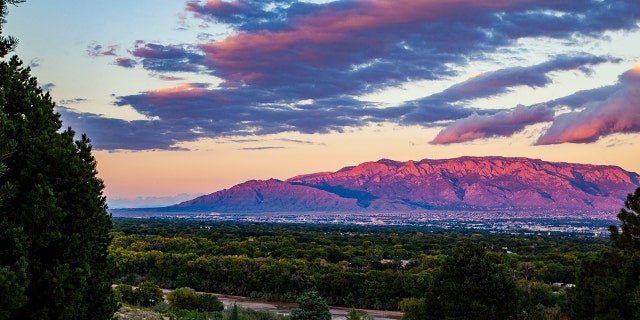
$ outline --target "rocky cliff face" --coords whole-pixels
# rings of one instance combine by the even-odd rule
[[[248,181],[237,186],[173,206],[191,211],[241,212],[302,212],[399,211],[433,209],[464,209],[487,210],[500,208],[509,209],[589,209],[616,210],[621,207],[627,194],[632,192],[640,183],[638,174],[623,170],[619,167],[548,162],[524,158],[484,157],[464,157],[447,160],[428,160],[400,162],[385,159],[344,168],[336,172],[301,175],[286,180]]]

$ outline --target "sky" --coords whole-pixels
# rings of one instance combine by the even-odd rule
[[[220,190],[251,179],[285,179],[304,173],[336,171],[343,167],[385,158],[400,161],[478,156],[526,157],[561,162],[614,165],[640,173],[640,2],[628,0],[350,0],[328,1],[265,0],[113,0],[107,1],[30,0],[10,8],[3,34],[15,36],[20,42],[15,52],[31,69],[41,87],[50,92],[65,126],[90,136],[108,201],[111,208],[167,205]]]

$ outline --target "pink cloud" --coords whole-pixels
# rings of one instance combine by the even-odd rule
[[[217,42],[202,44],[198,47],[206,53],[210,66],[236,78],[247,81],[264,78],[255,74],[257,69],[263,72],[270,72],[278,67],[295,63],[305,63],[316,64],[329,63],[334,60],[339,51],[369,48],[370,54],[375,55],[384,52],[386,44],[376,42],[384,41],[371,36],[370,32],[391,27],[421,23],[458,19],[462,8],[468,15],[474,9],[492,9],[507,10],[511,8],[518,8],[531,1],[523,1],[456,0],[452,1],[420,0],[403,1],[401,5],[395,0],[379,0],[375,1],[355,1],[349,6],[323,6],[317,12],[293,17],[288,28],[281,30],[267,30],[237,33]],[[244,9],[245,5],[242,1],[222,2],[218,0],[209,0],[204,6],[191,2],[186,6],[188,10],[200,15],[208,11],[213,12]],[[254,73],[250,77],[244,73]],[[338,45],[342,47],[326,48]]]
[[[456,143],[489,137],[500,136],[510,136],[523,129],[528,125],[552,120],[554,112],[545,106],[540,105],[530,108],[520,105],[512,110],[499,112],[491,115],[479,115],[476,113],[466,118],[455,121],[450,125],[439,133],[434,140],[429,143],[434,144],[445,144]]]
[[[623,133],[640,132],[640,64],[620,76],[619,89],[602,101],[595,101],[584,104],[582,111],[563,114],[557,117],[550,128],[539,139],[535,144],[540,145],[557,144],[566,142],[581,143],[593,142],[604,136],[616,133]]]

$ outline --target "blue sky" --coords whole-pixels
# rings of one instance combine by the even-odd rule
[[[286,178],[302,173],[337,170],[344,166],[386,158],[402,161],[475,155],[522,156],[554,161],[618,165],[630,171],[640,171],[636,154],[640,133],[640,3],[634,1],[457,0],[453,1],[378,0],[368,1],[166,1],[152,0],[92,2],[28,0],[17,7],[10,7],[5,32],[21,39],[16,53],[32,68],[42,87],[50,90],[65,124],[90,135],[111,206],[165,204],[203,193],[209,193],[249,179]]]

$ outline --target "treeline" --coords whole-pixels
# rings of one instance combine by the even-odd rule
[[[469,243],[485,250],[507,273],[516,288],[518,314],[570,313],[567,287],[553,283],[575,284],[578,261],[605,248],[608,240],[591,238],[524,236],[451,232],[430,232],[414,227],[406,227],[258,224],[176,219],[126,219],[114,218],[113,241],[109,252],[115,265],[113,276],[114,283],[136,284],[143,281],[152,281],[165,288],[191,287],[197,290],[283,301],[294,301],[300,293],[315,289],[332,305],[362,308],[385,309],[398,309],[400,305],[411,306],[411,300],[422,299],[432,284],[437,271],[461,243]]]

